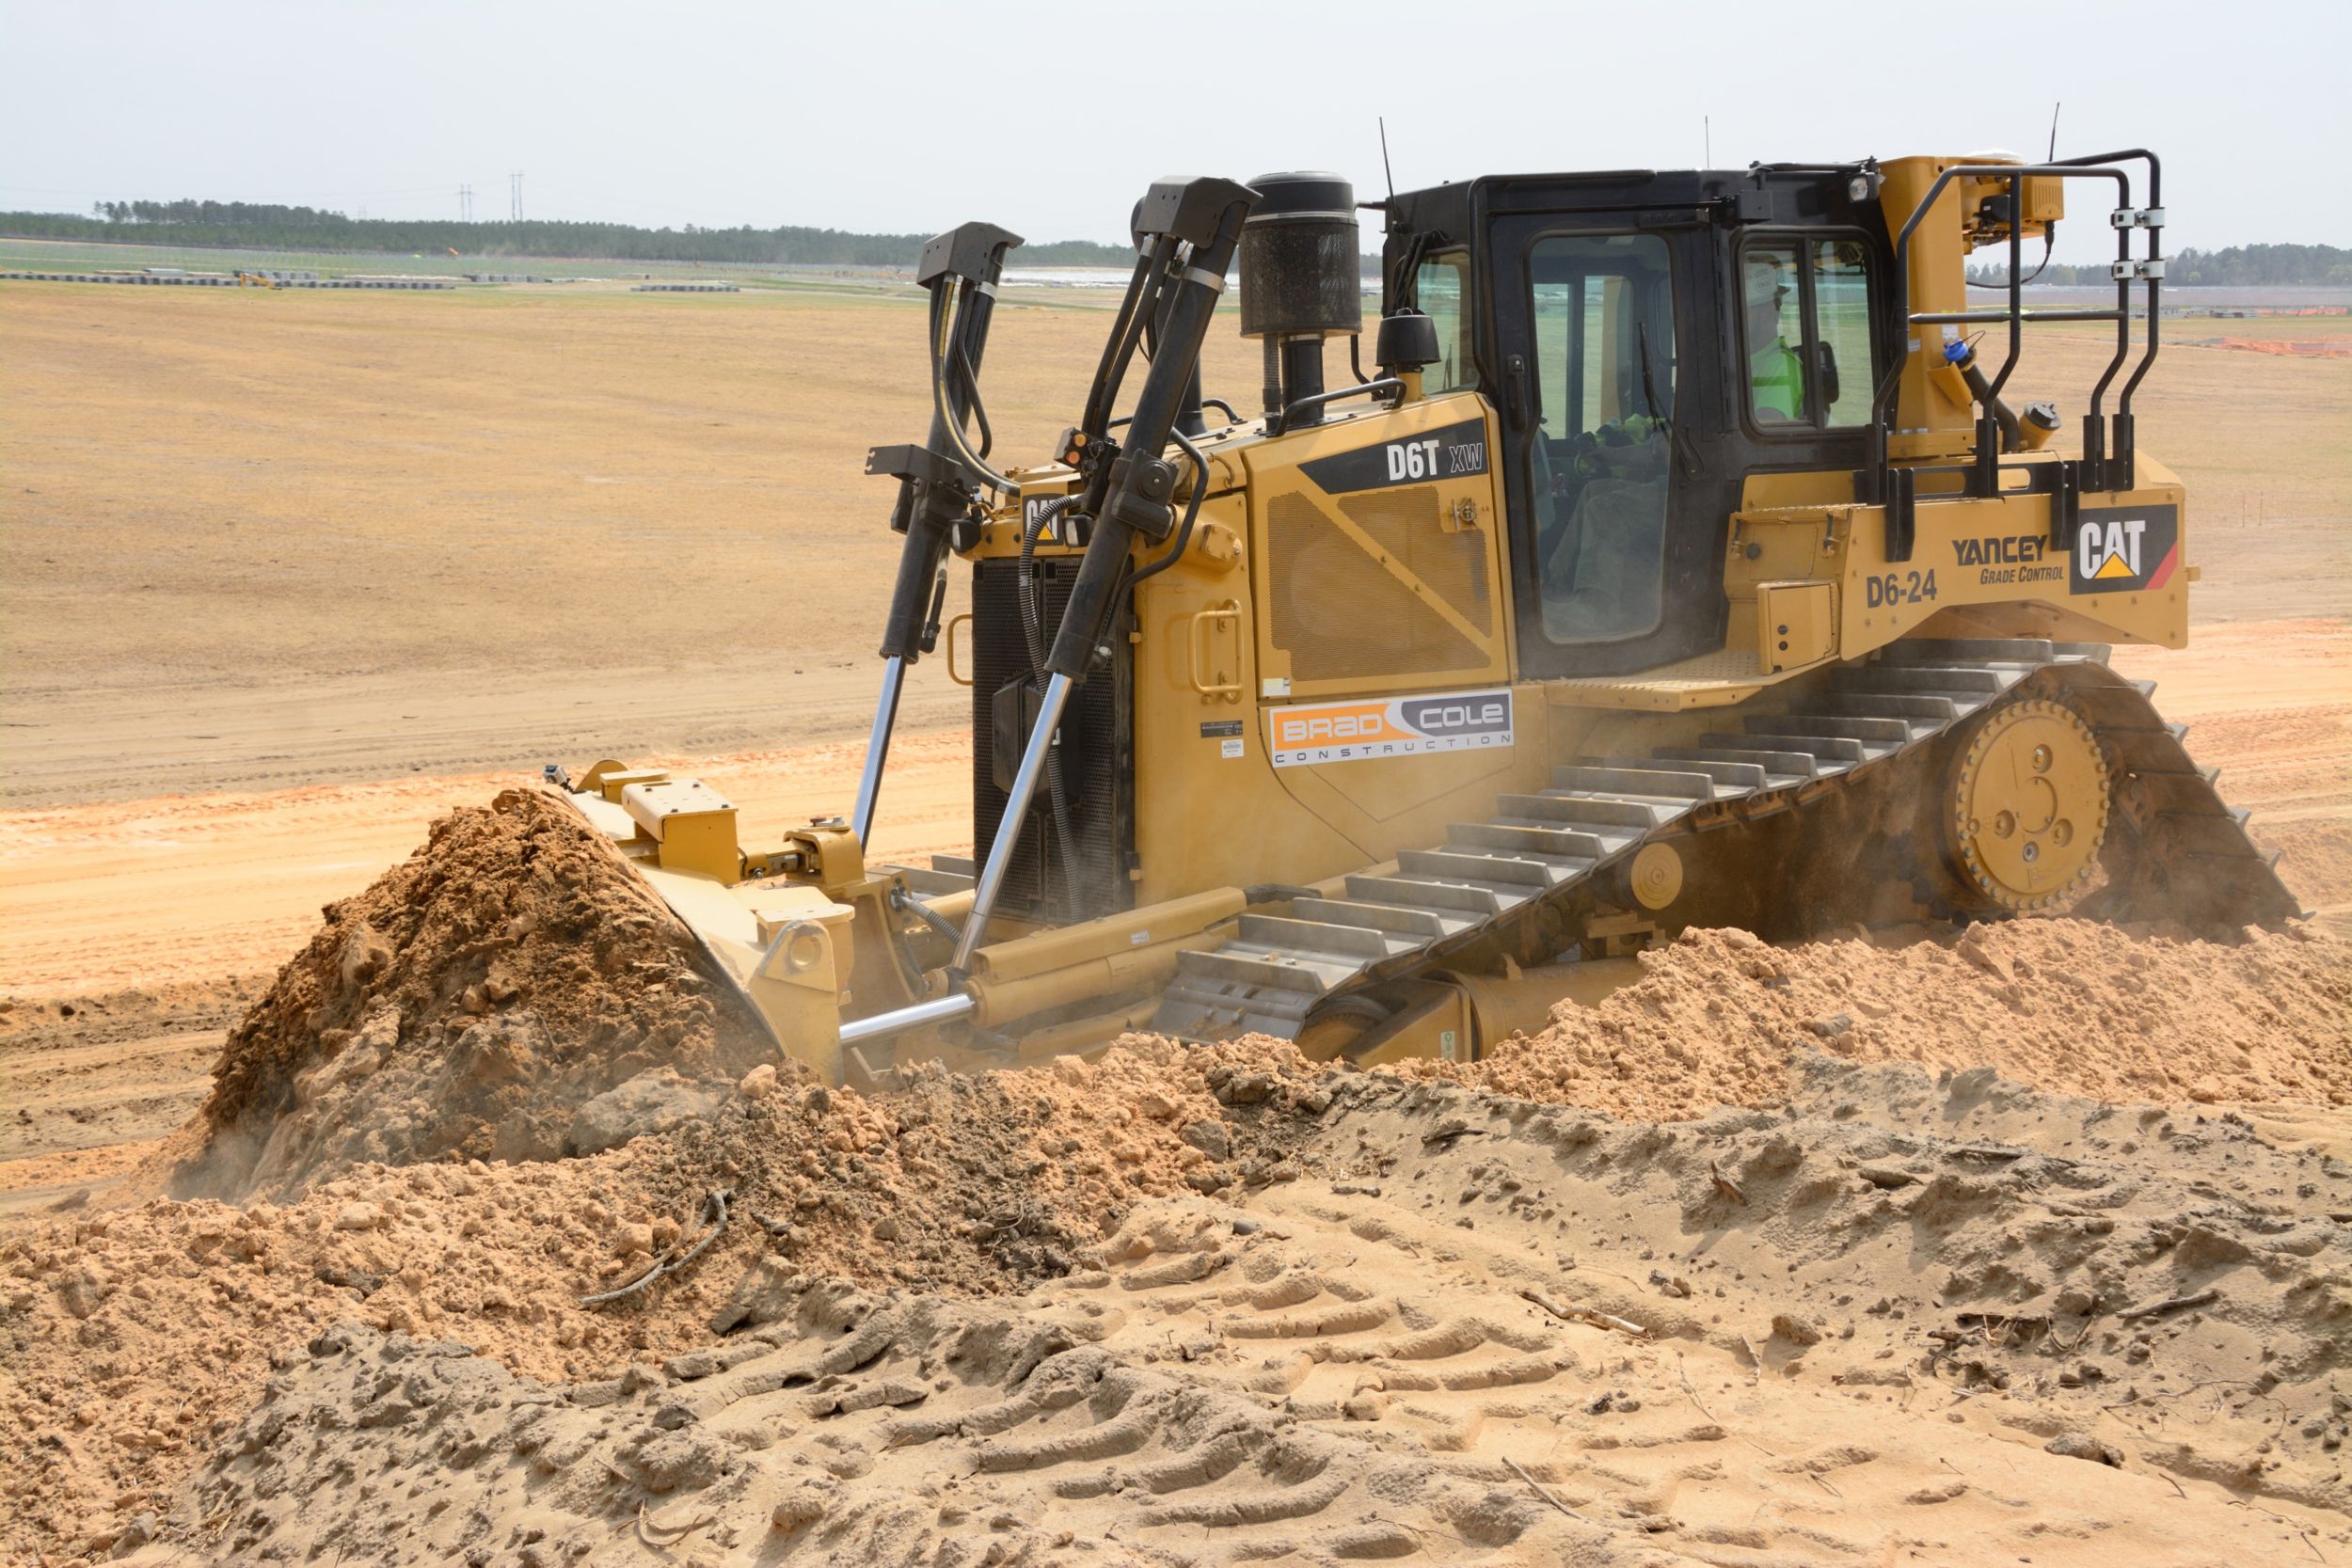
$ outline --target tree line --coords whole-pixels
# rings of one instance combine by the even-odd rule
[[[2167,259],[2166,282],[2174,284],[2265,287],[2328,285],[2352,287],[2352,249],[2322,245],[2244,245],[2211,252],[2188,247]],[[2047,284],[2103,285],[2113,281],[2106,263],[2092,265],[2052,264],[2026,276],[2029,281]],[[2007,266],[1989,262],[1969,266],[1968,277],[1975,283],[2007,286]]]
[[[183,199],[100,201],[88,216],[22,212],[0,213],[0,233],[19,238],[166,244],[176,245],[390,254],[454,250],[464,255],[761,265],[914,266],[929,235],[862,233],[809,227],[646,229],[626,224],[535,220],[472,222],[412,219],[356,219],[339,212],[274,204]],[[1129,248],[1079,240],[1026,245],[1013,254],[1020,265],[1130,266],[1135,255]]]

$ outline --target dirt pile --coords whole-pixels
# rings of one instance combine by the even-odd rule
[[[324,927],[228,1037],[202,1116],[205,1158],[175,1179],[177,1196],[278,1197],[360,1163],[402,1164],[450,1157],[529,1162],[608,1148],[715,1106],[723,1087],[775,1053],[761,1030],[708,969],[691,935],[573,812],[538,791],[504,791],[486,808],[461,809],[437,822],[425,846],[358,895],[326,908]]]
[[[2249,930],[2235,943],[2177,938],[2076,920],[2028,920],[1966,927],[1897,944],[1865,936],[1773,948],[1739,930],[1693,930],[1640,958],[1646,974],[1593,1009],[1564,1003],[1539,1035],[1502,1041],[1477,1064],[1410,1063],[1397,1069],[1409,1076],[1451,1078],[1518,1097],[1664,1120],[1701,1116],[1720,1105],[1771,1105],[1784,1100],[1791,1054],[1816,1048],[1856,1062],[1909,1061],[1939,1069],[1986,1068],[2044,1088],[2116,1101],[2290,1101],[2352,1104],[2352,944],[2304,927],[2281,933]]]
[[[1330,1101],[1289,1047],[1187,1051],[1142,1037],[1101,1061],[977,1078],[927,1073],[889,1101],[772,1080],[764,1069],[712,1114],[594,1157],[506,1165],[473,1161],[354,1168],[319,1181],[285,1205],[157,1201],[118,1210],[77,1212],[0,1238],[0,1556],[115,1539],[126,1521],[157,1504],[242,1416],[289,1350],[344,1319],[381,1332],[462,1339],[519,1374],[548,1380],[605,1379],[708,1342],[720,1329],[763,1321],[790,1279],[812,1273],[849,1277],[872,1290],[919,1288],[983,1295],[1021,1290],[1067,1271],[1149,1195],[1243,1190],[1248,1182],[1296,1174],[1282,1151]],[[617,1288],[701,1233],[708,1194],[729,1193],[729,1223],[691,1266],[618,1302],[583,1307],[578,1297]]]
[[[1795,1518],[1790,1489],[1895,1489],[1888,1508],[1938,1506],[1952,1541],[1994,1532],[2038,1561],[2066,1560],[2003,1510],[2074,1506],[2072,1540],[2133,1540],[2130,1510],[2075,1507],[2084,1457],[2165,1470],[2295,1519],[2344,1509],[2351,1186],[2337,1111],[2299,1148],[2194,1108],[2129,1111],[2021,1087],[1994,1072],[2106,1097],[2352,1102],[2352,972],[2341,944],[2302,932],[2216,945],[2055,920],[1980,928],[1890,949],[1862,939],[1774,950],[1736,932],[1695,932],[1648,958],[1641,983],[1467,1068],[1327,1073],[1262,1038],[1203,1048],[1130,1036],[1100,1060],[967,1077],[914,1069],[903,1092],[876,1100],[799,1080],[703,972],[691,937],[558,801],[518,791],[445,819],[413,859],[344,904],[231,1033],[172,1201],[73,1210],[0,1237],[0,1550],[179,1554],[548,1561],[782,1546],[818,1560],[1060,1560],[1089,1540],[1195,1554],[1205,1527],[1238,1552],[1340,1559],[1441,1544],[1445,1555],[1636,1563],[1891,1550],[1889,1528]],[[1952,1449],[1954,1423],[1983,1436],[1986,1475],[1920,1502]],[[1993,1445],[2035,1452],[2026,1480],[1993,1478]],[[2200,1538],[2259,1544],[2217,1505]],[[399,1476],[342,1504],[329,1476]]]
[[[1941,1080],[1915,1067],[1856,1067],[1814,1053],[1800,1063],[1789,1105],[1668,1128],[1371,1074],[1324,1078],[1318,1116],[1284,1076],[1260,1107],[1225,1105],[1225,1124],[1249,1138],[1285,1129],[1263,1187],[1144,1201],[1057,1278],[993,1302],[868,1288],[769,1258],[751,1265],[756,1307],[726,1339],[584,1382],[547,1383],[454,1345],[357,1322],[312,1335],[187,1484],[122,1539],[159,1538],[147,1560],[1002,1562],[1346,1560],[1425,1553],[1437,1560],[1629,1565],[1891,1560],[2175,1563],[2289,1560],[2344,1540],[2350,1169],[2312,1148],[2268,1142],[2237,1117],[2073,1101],[1975,1072]]]

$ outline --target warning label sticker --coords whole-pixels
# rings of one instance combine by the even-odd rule
[[[1313,766],[1513,746],[1513,694],[1507,688],[1442,694],[1285,706],[1267,710],[1270,751],[1275,767]]]

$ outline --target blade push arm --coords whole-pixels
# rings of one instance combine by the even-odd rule
[[[1152,360],[1129,427],[1129,441],[1087,487],[1097,508],[1089,542],[1046,663],[1048,681],[951,967],[967,972],[1001,888],[1072,689],[1084,680],[1116,607],[1136,535],[1164,540],[1174,527],[1173,492],[1176,468],[1163,458],[1255,192],[1227,180],[1158,182],[1147,195],[1137,216],[1137,233],[1155,239],[1146,261],[1163,258],[1157,277],[1139,273],[1128,303],[1136,315],[1115,325],[1113,338],[1137,332],[1166,300],[1167,310],[1157,356]],[[1126,355],[1115,351],[1089,399],[1089,425],[1113,404]]]

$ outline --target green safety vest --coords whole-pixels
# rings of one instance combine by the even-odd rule
[[[1805,418],[1805,395],[1801,356],[1782,340],[1777,340],[1751,356],[1751,377],[1753,406],[1758,414],[1772,413],[1792,420]]]

